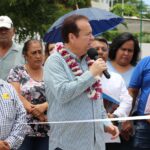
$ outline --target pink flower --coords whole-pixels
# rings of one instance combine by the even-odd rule
[[[62,49],[62,45],[57,45],[57,50],[58,50]]]
[[[76,63],[69,63],[68,61],[68,64],[71,69],[77,66],[79,65]]]

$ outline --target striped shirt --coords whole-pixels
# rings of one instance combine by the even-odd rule
[[[85,57],[80,61],[75,55],[71,53],[71,54],[77,61],[84,72],[81,76],[75,77],[63,58],[58,52],[56,52],[50,56],[46,62],[44,68],[44,78],[46,89],[46,96],[49,104],[48,115],[48,121],[60,121],[91,120],[95,119],[106,118],[106,112],[104,108],[102,98],[94,101],[90,99],[85,91],[88,87],[93,85],[96,80],[88,70],[87,61],[86,63]],[[49,150],[53,150],[57,147],[66,150],[105,150],[104,131],[104,126],[108,126],[112,123],[108,122],[90,122],[88,123],[81,123],[63,124],[65,123],[59,124],[51,124]]]
[[[26,112],[22,104],[17,95],[17,94],[12,86],[6,82],[0,79],[0,140],[6,141],[9,145],[11,149],[17,149],[21,144],[24,138],[27,125],[23,123],[26,123]]]

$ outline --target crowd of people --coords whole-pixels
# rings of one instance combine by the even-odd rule
[[[125,117],[135,115],[139,116],[144,115],[150,115],[150,109],[150,57],[148,56],[140,61],[140,49],[138,40],[131,33],[125,32],[114,38],[110,44],[104,37],[93,37],[92,30],[88,18],[81,15],[72,15],[65,19],[61,27],[62,43],[46,43],[43,47],[43,42],[36,39],[30,39],[24,42],[23,48],[14,42],[13,37],[15,34],[15,28],[11,19],[7,16],[0,16],[0,150],[84,150],[150,150],[150,120],[145,120],[116,122],[112,122],[109,118],[114,118]],[[97,51],[97,59],[93,60],[87,53],[90,47]],[[106,69],[109,73],[111,78],[107,79],[103,74]],[[116,103],[104,97],[104,94],[109,95],[111,98],[116,100]],[[107,119],[107,121],[95,121],[99,119]]]

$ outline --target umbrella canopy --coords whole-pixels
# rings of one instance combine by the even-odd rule
[[[92,28],[93,35],[96,36],[97,36],[104,32],[108,30],[110,30],[116,27],[119,23],[123,22],[123,18],[120,17],[108,11],[106,11],[102,9],[92,7],[90,8],[84,8],[75,10],[70,12],[71,13],[66,14],[58,19],[54,23],[48,30],[44,37],[44,42],[52,42],[56,43],[57,42],[61,42],[63,41],[61,35],[61,26],[65,18],[69,16],[74,14],[83,15],[87,17],[88,17],[90,24]]]

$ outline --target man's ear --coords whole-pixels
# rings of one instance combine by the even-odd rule
[[[16,28],[12,27],[12,29],[15,35],[16,31]]]
[[[69,36],[69,41],[72,43],[74,40],[75,39],[75,35],[73,33],[69,33],[68,38]]]

